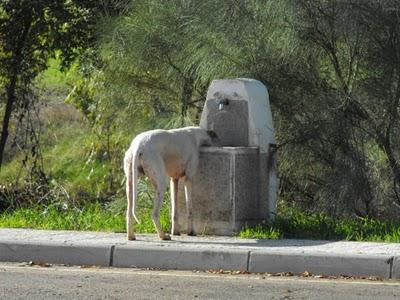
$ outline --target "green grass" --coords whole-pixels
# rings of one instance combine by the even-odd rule
[[[276,220],[270,225],[265,224],[252,228],[245,228],[238,235],[243,238],[265,238],[269,239],[292,238],[323,240],[342,240],[388,242],[400,242],[400,224],[375,220],[366,218],[336,220],[321,214],[309,214],[296,210],[287,210],[277,216]],[[17,228],[33,228],[38,229],[61,230],[103,231],[120,232],[125,232],[125,215],[122,200],[118,206],[105,206],[99,203],[89,204],[81,209],[64,207],[66,205],[55,204],[48,207],[24,208],[0,214],[0,227]],[[148,203],[138,207],[138,216],[141,223],[135,225],[135,231],[139,233],[155,233],[155,229],[151,219],[151,207]],[[161,221],[164,231],[170,231],[169,203],[165,203],[161,211]]]
[[[90,134],[89,130],[79,125],[65,125],[59,128],[61,132],[57,139],[43,144],[42,149],[44,168],[45,173],[52,179],[66,188],[72,197],[78,193],[90,194],[95,195],[103,188],[101,179],[104,175],[105,169],[100,163],[96,164],[87,164],[87,154],[89,147],[86,146],[88,138]],[[13,183],[18,176],[20,179],[26,176],[27,169],[23,167],[22,162],[24,155],[20,153],[2,167],[0,174],[0,182],[5,183]],[[92,180],[88,180],[89,176]]]
[[[84,180],[83,176],[87,176],[91,169],[85,166],[87,150],[84,146],[86,141],[91,138],[91,134],[89,126],[82,119],[82,114],[71,106],[63,104],[65,98],[71,89],[72,84],[77,77],[77,73],[75,65],[65,72],[60,72],[60,59],[53,58],[48,60],[48,68],[37,77],[35,81],[36,86],[43,92],[40,95],[40,102],[46,103],[46,105],[40,104],[40,117],[42,129],[40,135],[40,143],[46,173],[54,174],[55,178],[59,181],[65,174],[67,180],[71,180],[71,185],[81,184]],[[15,182],[16,178],[24,178],[26,171],[22,164],[25,154],[18,149],[13,148],[9,150],[11,154],[10,160],[6,160],[2,166],[0,174],[0,182],[3,183]],[[16,123],[11,125],[15,127]],[[11,140],[7,143],[11,144]]]
[[[385,221],[381,221],[369,218],[352,218],[334,219],[323,214],[313,214],[305,213],[295,209],[286,209],[279,213],[274,221],[270,224],[259,225],[253,228],[244,228],[240,233],[240,237],[245,238],[266,238],[270,239],[291,238],[322,240],[340,240],[363,241],[390,242],[400,242],[400,225],[393,222]]]
[[[89,152],[91,148],[90,144],[95,138],[87,126],[77,123],[67,123],[50,130],[46,130],[43,134],[42,150],[44,170],[46,174],[51,180],[51,187],[58,186],[63,188],[68,193],[68,197],[76,201],[83,202],[88,200],[91,201],[98,199],[107,188],[107,181],[103,179],[108,175],[108,166],[104,161],[96,160],[88,161]],[[27,175],[28,169],[23,167],[22,161],[24,157],[24,153],[17,153],[12,160],[3,165],[0,174],[0,184],[15,183],[17,178],[19,178],[19,186],[23,189],[23,180]],[[26,199],[27,202],[36,202],[32,199]],[[122,177],[123,172],[121,167],[119,176]]]
[[[30,208],[22,208],[9,212],[5,212],[0,215],[0,227],[7,228],[32,228],[37,229],[60,230],[102,231],[125,232],[125,213],[121,212],[116,212],[98,203],[87,205],[81,209],[53,205],[46,208],[42,207]],[[155,233],[155,229],[151,220],[151,213],[149,208],[140,208],[138,215],[140,223],[135,225],[135,231],[139,233]],[[161,211],[160,221],[164,230],[168,230],[170,225],[169,220],[169,211],[167,206],[164,206]]]

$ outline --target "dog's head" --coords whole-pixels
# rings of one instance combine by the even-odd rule
[[[216,131],[210,130],[205,131],[207,132],[208,140],[208,145],[211,146],[217,146],[219,144],[220,140],[215,132]]]

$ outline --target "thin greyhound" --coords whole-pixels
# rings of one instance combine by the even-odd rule
[[[192,191],[192,180],[197,170],[199,158],[199,146],[212,145],[217,138],[213,131],[207,131],[198,127],[185,127],[185,128],[169,130],[153,130],[142,133],[135,137],[125,154],[124,161],[124,169],[126,177],[126,190],[128,203],[127,208],[126,220],[127,224],[127,240],[135,240],[133,217],[138,222],[136,215],[137,189],[138,176],[144,175],[148,177],[155,189],[154,205],[152,215],[152,219],[157,231],[159,238],[163,240],[170,240],[170,235],[163,232],[160,223],[160,210],[167,184],[166,179],[170,176],[171,194],[171,215],[172,223],[171,234],[176,235],[180,235],[180,229],[178,223],[177,200],[178,182],[180,178],[184,178],[186,207],[188,224],[187,235],[194,235],[193,226],[191,189]]]

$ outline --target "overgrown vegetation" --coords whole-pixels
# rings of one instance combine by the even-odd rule
[[[178,126],[189,120],[196,122],[210,81],[216,78],[251,77],[260,80],[268,87],[277,131],[279,166],[281,182],[280,197],[282,201],[299,204],[306,210],[325,213],[335,217],[345,216],[398,218],[400,200],[398,191],[399,139],[395,138],[399,130],[399,94],[397,54],[400,48],[397,37],[400,19],[397,14],[398,2],[356,1],[179,1],[165,2],[164,1],[132,2],[121,16],[103,19],[98,59],[104,64],[90,74],[88,88],[82,87],[81,92],[97,105],[97,110],[87,113],[93,120],[95,130],[102,133],[103,140],[99,140],[98,149],[105,150],[108,141],[114,141],[115,155],[121,157],[121,140],[114,140],[116,128],[120,136],[126,128],[129,132],[167,124],[155,124],[147,120],[171,120],[179,118]],[[77,107],[82,107],[82,98],[78,92],[73,98]],[[110,164],[116,163],[112,157],[108,157]],[[125,120],[136,120],[127,125]]]
[[[248,227],[243,229],[240,233],[240,237],[245,238],[265,238],[270,239],[291,238],[302,239],[325,240],[339,240],[362,241],[387,242],[400,242],[400,224],[395,222],[375,220],[367,217],[355,218],[348,218],[336,219],[328,216],[322,213],[310,214],[297,209],[282,209],[274,221],[270,224],[259,225],[252,228]]]
[[[145,1],[111,0],[98,2],[79,0],[62,2],[17,0],[0,2],[0,114],[4,117],[0,145],[5,151],[0,173],[0,210],[11,216],[14,209],[38,212],[66,205],[77,216],[93,206],[109,207],[124,200],[122,161],[124,151],[135,134],[146,129],[177,127],[198,122],[209,82],[217,78],[248,77],[260,80],[268,87],[277,137],[280,184],[280,216],[272,225],[247,232],[272,237],[294,237],[303,230],[306,237],[335,238],[350,238],[351,229],[373,240],[373,226],[380,228],[376,239],[391,240],[382,237],[397,229],[393,222],[400,222],[400,16],[400,1],[250,0],[206,1],[190,0],[151,0]],[[307,215],[284,210],[294,206]],[[142,181],[142,196],[150,188]]]
[[[86,205],[82,208],[63,206],[53,204],[46,207],[39,206],[28,208],[24,208],[4,213],[0,215],[0,227],[17,228],[29,228],[53,230],[69,230],[125,232],[125,212],[111,207],[106,207],[98,202]],[[142,207],[139,209],[140,223],[135,225],[135,231],[139,233],[155,233],[156,231],[151,219],[151,208]],[[160,221],[164,230],[168,230],[170,225],[169,210],[167,206],[164,206],[160,215]]]
[[[260,225],[254,228],[244,228],[238,235],[243,238],[274,239],[288,238],[322,240],[340,240],[386,242],[400,242],[400,224],[387,221],[379,221],[368,218],[349,218],[337,220],[322,214],[313,214],[301,212],[297,209],[283,209],[278,215],[275,221],[271,224]],[[0,227],[21,228],[29,228],[59,230],[107,231],[118,232],[125,232],[125,220],[124,213],[125,205],[109,205],[105,206],[99,203],[89,204],[80,209],[76,207],[69,207],[65,204],[58,203],[46,207],[40,206],[25,208],[3,213],[0,217]],[[151,206],[142,204],[139,209],[140,224],[135,225],[135,231],[141,233],[155,233],[155,228],[151,219]],[[170,227],[169,207],[167,202],[161,210],[161,223],[164,230],[169,231]]]

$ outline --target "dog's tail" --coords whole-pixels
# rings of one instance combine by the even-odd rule
[[[128,202],[132,203],[132,212],[133,216],[137,223],[140,223],[136,215],[136,206],[138,191],[138,171],[137,173],[138,165],[138,156],[136,152],[137,151],[133,151],[127,159],[127,164],[126,168],[127,178],[126,185],[127,183],[127,192]]]

